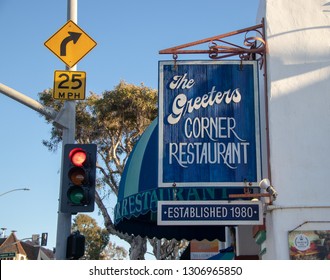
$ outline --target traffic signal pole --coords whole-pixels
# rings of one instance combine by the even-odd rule
[[[64,148],[66,144],[73,144],[75,141],[75,136],[76,102],[74,101],[65,101],[64,105],[63,114],[60,116],[67,125],[63,130],[62,135],[62,151],[61,174],[58,214],[56,243],[55,258],[58,260],[65,260],[66,258],[67,240],[71,233],[71,213],[63,213],[60,208],[61,202],[60,200],[62,195],[63,187],[63,172],[64,152]],[[67,19],[77,23],[77,4],[78,0],[67,0]],[[73,71],[78,70],[76,65],[70,68],[66,66],[66,70]]]
[[[76,108],[76,101],[65,101],[63,109],[58,113],[53,109],[45,106],[31,98],[5,85],[0,83],[0,93],[1,93],[40,113],[45,116],[51,118],[58,127],[62,128],[62,160],[61,167],[63,170],[63,156],[65,144],[73,144],[75,141],[75,130]],[[71,233],[71,213],[62,213],[60,210],[60,200],[59,203],[57,225],[56,247],[55,256],[57,260],[66,260],[66,254],[67,240]],[[68,20],[71,20],[77,24],[77,0],[67,0],[67,14]],[[76,71],[76,65],[66,69],[70,71]],[[60,184],[59,201],[61,197],[62,187],[62,178]],[[62,176],[62,169],[61,174]]]
[[[11,98],[53,120],[56,126],[62,129],[62,152],[61,173],[61,177],[59,197],[59,204],[58,213],[57,228],[56,245],[55,258],[58,260],[63,260],[67,259],[66,253],[68,238],[71,233],[71,213],[63,213],[60,208],[61,202],[62,186],[64,151],[65,144],[74,144],[75,140],[76,120],[76,101],[65,101],[64,106],[60,112],[57,112],[53,109],[45,106],[31,98],[5,85],[0,83],[0,93],[1,93]],[[77,24],[77,4],[78,0],[67,0],[67,18]],[[71,71],[76,71],[77,67],[76,65],[72,67],[66,67],[66,70]]]
[[[67,124],[67,128],[64,128],[62,134],[62,142],[61,177],[59,195],[59,203],[57,221],[57,228],[56,243],[55,258],[58,260],[66,260],[66,253],[67,239],[71,233],[71,213],[62,213],[60,209],[61,199],[63,188],[63,172],[64,150],[65,144],[69,144],[74,143],[75,139],[75,101],[66,101],[64,104],[63,115],[61,116],[64,120],[63,121]]]

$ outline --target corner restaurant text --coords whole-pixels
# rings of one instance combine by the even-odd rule
[[[201,164],[223,164],[231,169],[235,169],[238,164],[248,164],[248,148],[250,144],[247,140],[240,136],[237,130],[237,120],[233,117],[225,117],[221,116],[213,117],[188,117],[183,120],[183,135],[188,142],[172,142],[168,143],[168,154],[169,164],[178,163],[181,167],[186,168],[190,165]],[[227,89],[224,91],[218,91],[215,85],[212,89],[201,97],[189,98],[183,93],[178,94],[174,99],[172,105],[172,109],[166,119],[169,125],[176,125],[183,117],[201,109],[216,106],[222,104],[228,105],[233,103],[236,104],[240,103],[242,99],[242,95],[239,88]],[[174,76],[169,86],[170,89],[191,89],[194,85],[196,81],[187,78],[187,73],[181,76]]]

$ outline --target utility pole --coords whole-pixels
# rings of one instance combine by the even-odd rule
[[[5,85],[0,83],[0,92],[47,117],[51,118],[56,124],[56,125],[62,129],[62,161],[61,166],[63,166],[63,156],[65,144],[70,144],[75,142],[75,128],[76,106],[76,101],[65,101],[63,109],[58,114],[54,109],[43,106],[42,104],[23,94]],[[55,257],[59,260],[66,260],[66,253],[67,239],[71,232],[71,213],[62,213],[60,210],[60,200],[59,202],[57,226],[56,249]],[[77,0],[67,0],[67,19],[77,23]],[[72,71],[76,71],[76,66],[65,69]],[[62,186],[62,182],[61,182],[59,195],[59,199],[61,198]]]
[[[53,120],[55,125],[62,130],[62,151],[61,174],[61,178],[59,194],[58,214],[57,225],[56,248],[55,256],[57,260],[63,260],[67,259],[66,255],[68,238],[71,233],[71,213],[65,213],[61,211],[61,198],[65,197],[63,183],[63,179],[64,148],[66,144],[74,144],[75,140],[76,120],[76,101],[69,98],[67,98],[61,111],[57,112],[53,109],[47,107],[27,96],[5,85],[0,83],[0,92],[30,108]],[[74,25],[76,30],[79,30],[79,38],[83,38],[79,46],[68,56],[61,52],[59,56],[65,56],[74,60],[67,63],[67,60],[60,59],[67,64],[66,69],[68,72],[75,71],[77,68],[76,63],[93,48],[96,46],[96,42],[86,34],[77,25],[77,5],[78,0],[67,0],[67,15],[68,23]],[[62,46],[63,42],[68,43],[66,37],[56,38],[55,40],[53,36],[45,43],[45,46],[58,56],[58,39],[62,40],[60,45]],[[84,98],[85,92],[78,91]],[[75,52],[78,52],[78,57],[72,56]],[[54,42],[57,45],[54,52]],[[83,83],[79,80],[80,87]],[[77,76],[74,81],[77,82]]]
[[[62,136],[62,153],[61,176],[58,213],[57,228],[56,245],[55,258],[58,260],[66,260],[66,255],[67,239],[71,233],[71,213],[62,213],[60,210],[61,200],[61,192],[63,191],[62,182],[64,154],[64,150],[65,144],[73,144],[75,141],[75,129],[76,107],[76,101],[65,101],[63,111],[63,115],[61,116],[65,121],[67,127],[63,129]],[[77,24],[77,5],[78,0],[67,0],[67,20],[71,20]],[[78,70],[76,65],[70,68],[66,66],[66,70],[74,71]]]

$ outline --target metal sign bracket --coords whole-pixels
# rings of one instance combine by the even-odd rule
[[[179,54],[208,54],[210,59],[221,59],[233,56],[238,56],[242,60],[258,60],[260,63],[260,70],[262,67],[264,62],[266,50],[266,41],[264,35],[264,20],[263,18],[261,24],[256,25],[227,33],[192,42],[169,48],[165,49],[159,51],[159,54],[172,54],[174,60],[176,61]],[[234,36],[244,35],[242,45],[238,45],[225,40],[223,39]],[[207,43],[206,49],[191,49],[195,46],[202,45]],[[251,37],[251,32],[257,33]]]

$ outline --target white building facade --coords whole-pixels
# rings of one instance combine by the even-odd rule
[[[269,131],[268,152],[267,167],[262,177],[268,177],[278,193],[277,199],[267,207],[265,216],[267,237],[262,245],[263,251],[261,259],[290,259],[289,233],[303,231],[330,231],[330,186],[329,182],[330,168],[330,22],[330,1],[322,0],[261,0],[258,13],[257,21],[264,19],[265,31],[265,39],[267,43],[266,64],[267,78],[266,82],[268,107],[268,128],[265,132]]]

